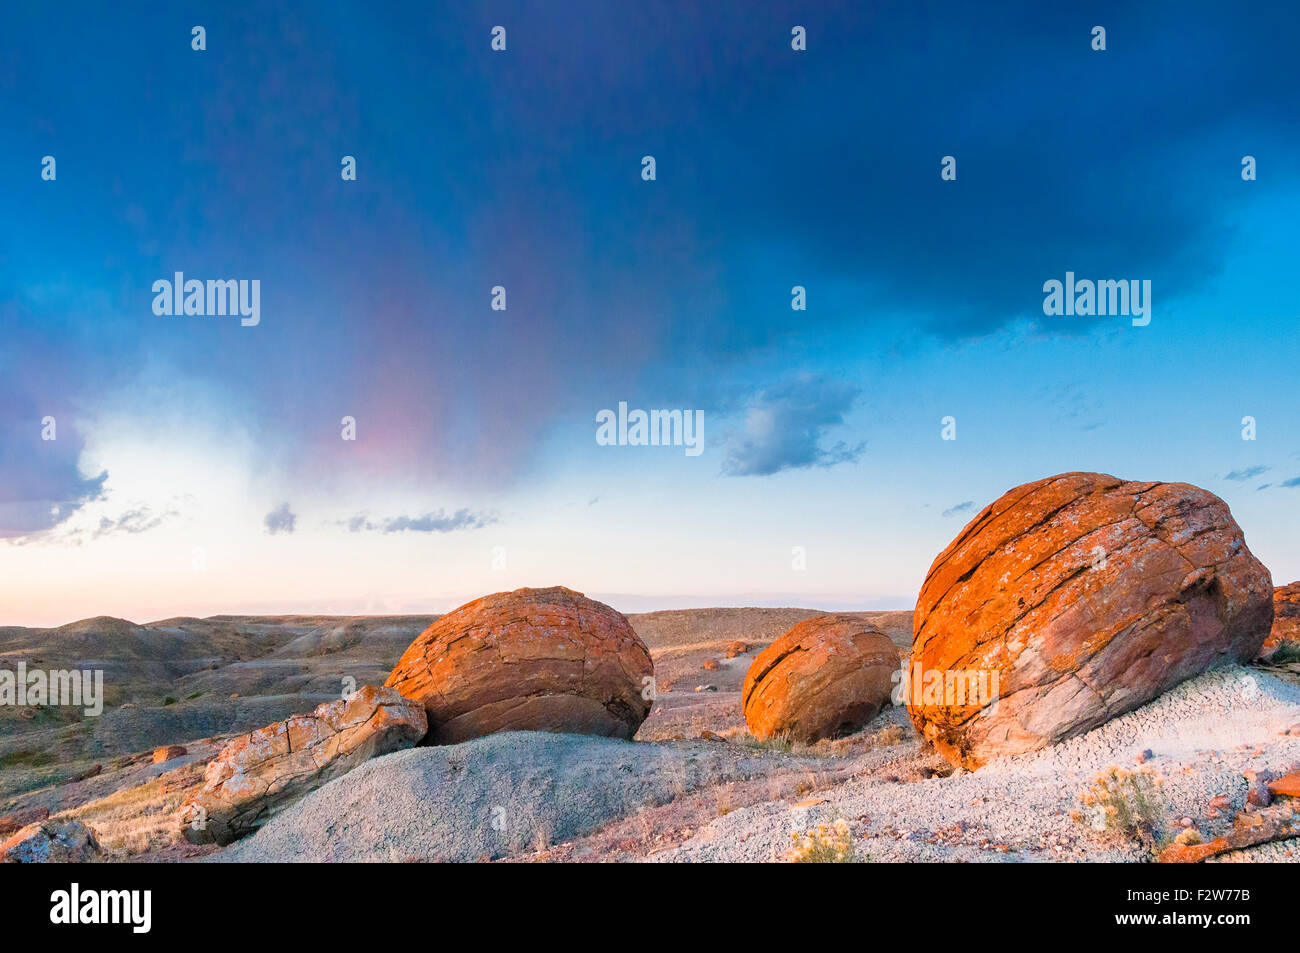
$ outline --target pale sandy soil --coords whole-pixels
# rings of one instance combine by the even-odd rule
[[[1130,764],[1143,747],[1155,750],[1151,767],[1165,778],[1169,814],[1190,815],[1211,834],[1203,802],[1221,792],[1237,807],[1244,798],[1243,768],[1282,770],[1300,762],[1300,675],[1284,670],[1212,675],[1049,752],[996,763],[974,774],[958,772],[922,745],[902,710],[889,709],[858,735],[804,749],[759,744],[747,734],[740,708],[740,686],[756,653],[814,609],[735,609],[669,610],[628,616],[654,658],[658,691],[653,710],[630,746],[573,739],[555,747],[526,735],[491,743],[470,742],[458,756],[479,764],[476,786],[439,793],[438,754],[407,754],[401,764],[387,761],[335,781],[328,796],[343,805],[373,801],[359,785],[424,784],[425,798],[456,797],[460,842],[400,815],[357,818],[358,844],[334,846],[311,822],[335,809],[321,790],[289,810],[277,832],[217,854],[235,859],[272,859],[302,843],[355,859],[645,860],[654,861],[781,860],[794,834],[820,823],[849,822],[859,858],[882,860],[1143,860],[1149,853],[1070,818],[1079,796],[1106,763]],[[184,860],[213,853],[178,841],[174,810],[227,738],[335,698],[347,678],[361,684],[381,682],[401,652],[434,617],[221,617],[137,626],[117,620],[89,620],[56,630],[0,629],[0,662],[75,668],[92,656],[120,677],[103,717],[87,719],[49,711],[0,711],[0,812],[37,805],[83,820],[99,831],[114,860]],[[910,612],[855,613],[882,627],[904,652],[910,645]],[[483,818],[505,803],[519,821],[508,843],[478,828]],[[1225,859],[1300,860],[1300,845],[1289,841]],[[150,763],[153,747],[184,744],[188,753],[162,765]],[[503,787],[490,765],[533,767]],[[1234,687],[1247,676],[1261,689],[1246,701]],[[746,652],[729,660],[724,654],[734,640],[746,643]]]

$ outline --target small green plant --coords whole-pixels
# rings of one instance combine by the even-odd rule
[[[1091,787],[1080,796],[1080,802],[1086,810],[1076,813],[1076,819],[1097,829],[1119,834],[1127,839],[1153,848],[1159,846],[1162,835],[1163,819],[1167,814],[1159,789],[1163,783],[1149,768],[1133,771],[1112,765],[1096,777]]]
[[[36,767],[47,765],[55,760],[54,756],[46,752],[34,750],[19,750],[0,755],[0,768],[5,768],[21,766]]]
[[[166,696],[163,701],[163,707],[169,706],[176,703],[176,698],[170,696]]]
[[[793,846],[785,858],[792,863],[853,863],[859,860],[856,851],[851,830],[845,820],[841,819],[829,826],[822,824],[805,832],[792,834]]]

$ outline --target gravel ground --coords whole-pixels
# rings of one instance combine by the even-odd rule
[[[1233,801],[1221,824],[1243,806],[1247,789],[1243,769],[1285,771],[1300,763],[1300,688],[1258,671],[1233,666],[1192,679],[1146,706],[1115,719],[1089,733],[1040,752],[997,761],[979,770],[908,783],[893,783],[873,777],[851,780],[825,793],[825,802],[795,810],[786,803],[769,803],[742,809],[714,820],[677,848],[655,856],[656,861],[766,861],[783,857],[793,832],[838,819],[847,820],[858,837],[859,853],[879,861],[932,861],[1047,860],[1132,861],[1150,859],[1138,849],[1094,834],[1069,816],[1099,771],[1114,763],[1136,769],[1136,756],[1146,748],[1154,754],[1148,764],[1164,782],[1162,790],[1171,818],[1192,817],[1204,833],[1213,833],[1206,815],[1207,801],[1223,793]],[[1300,859],[1300,846],[1294,842],[1246,851],[1247,859]],[[884,717],[900,718],[896,709]]]
[[[639,743],[585,736],[510,731],[451,746],[409,749],[370,761],[285,809],[256,834],[209,858],[218,862],[469,860],[500,858],[586,834],[607,823],[696,790],[789,767],[792,758],[741,746],[714,742]]]
[[[570,735],[509,732],[454,746],[407,750],[369,762],[290,807],[252,837],[209,858],[216,861],[473,860],[527,856],[543,859],[577,847],[574,858],[611,856],[664,862],[781,860],[795,832],[843,818],[854,832],[859,857],[876,861],[1147,861],[1151,855],[1137,845],[1095,831],[1070,816],[1097,774],[1112,764],[1136,769],[1139,752],[1151,751],[1146,767],[1162,780],[1159,795],[1171,831],[1186,816],[1210,837],[1246,803],[1245,769],[1285,771],[1300,765],[1300,687],[1254,669],[1234,667],[1207,673],[1085,735],[1039,752],[996,761],[975,772],[930,776],[947,765],[922,748],[902,709],[889,709],[870,727],[873,732],[900,725],[907,736],[899,743],[837,757],[784,753],[717,741],[629,742]],[[687,830],[649,857],[650,809],[693,800],[695,816],[669,817]],[[734,809],[710,809],[709,792],[733,782],[772,786],[771,792]],[[1290,841],[1225,856],[1224,860],[1300,860],[1300,842]],[[1216,819],[1208,817],[1208,801],[1223,793],[1233,804]],[[807,772],[808,785],[777,785],[795,772]],[[603,840],[638,840],[638,822],[642,847],[616,848]]]

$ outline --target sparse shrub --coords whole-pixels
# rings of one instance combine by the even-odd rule
[[[170,696],[164,698],[163,703],[162,703],[164,707],[169,706],[176,703],[177,699]]]
[[[533,850],[537,852],[543,852],[549,850],[552,845],[552,838],[549,829],[544,827],[539,826],[534,832],[533,841]]]
[[[1291,663],[1300,662],[1300,642],[1290,641],[1284,641],[1274,654],[1270,661],[1273,665],[1283,665]]]
[[[1086,810],[1076,813],[1076,819],[1097,829],[1108,831],[1148,847],[1158,846],[1162,834],[1163,818],[1167,815],[1159,789],[1163,783],[1148,767],[1134,771],[1112,765],[1096,777],[1091,787],[1080,796],[1080,802]]]
[[[841,819],[829,826],[822,824],[805,832],[792,834],[793,846],[785,857],[790,863],[853,863],[859,860],[856,851],[851,830],[845,820]]]
[[[748,733],[740,741],[747,746],[759,749],[784,753],[790,753],[794,747],[789,738],[783,735],[775,735],[765,740],[761,740]]]
[[[20,766],[37,767],[50,764],[55,760],[54,756],[44,751],[26,749],[6,753],[0,756],[0,768],[6,768]]]
[[[730,813],[735,808],[732,785],[731,783],[718,787],[716,791],[717,806],[719,816],[724,816]]]
[[[875,735],[874,740],[876,746],[881,747],[887,747],[896,745],[902,743],[906,737],[906,731],[900,726],[896,725],[892,725],[883,729]]]

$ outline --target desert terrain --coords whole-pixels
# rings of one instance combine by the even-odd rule
[[[1216,669],[1088,733],[1045,750],[1003,759],[974,772],[955,767],[923,741],[902,707],[889,707],[861,731],[808,745],[756,740],[748,731],[741,704],[741,684],[756,655],[815,609],[711,608],[632,614],[626,618],[652,655],[656,688],[650,712],[632,740],[511,731],[453,745],[412,748],[375,758],[284,809],[257,833],[227,846],[190,844],[177,833],[183,799],[202,784],[206,767],[228,741],[245,732],[312,710],[360,685],[381,685],[403,651],[437,616],[173,618],[145,624],[98,617],[51,629],[0,628],[0,667],[103,668],[106,702],[98,718],[64,707],[0,707],[0,814],[10,819],[5,835],[34,818],[77,819],[95,831],[106,861],[398,860],[403,861],[768,861],[790,859],[801,838],[823,827],[856,860],[1150,860],[1151,847],[1087,822],[1080,799],[1111,765],[1157,770],[1168,836],[1193,825],[1210,833],[1245,806],[1251,790],[1243,771],[1283,772],[1300,761],[1300,664],[1286,661]],[[906,656],[912,641],[912,611],[842,613],[875,626]],[[1215,860],[1300,860],[1300,841],[1282,840],[1216,856]]]

